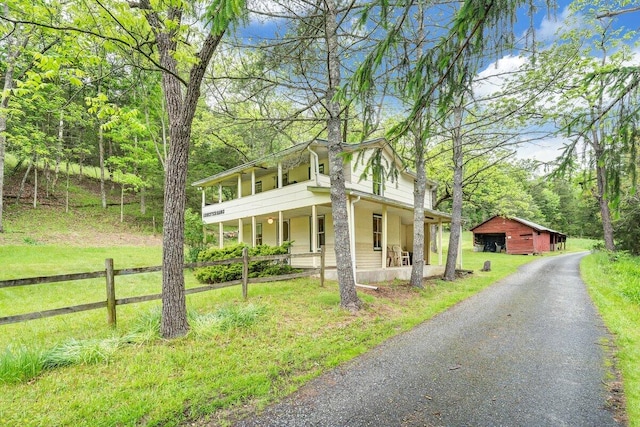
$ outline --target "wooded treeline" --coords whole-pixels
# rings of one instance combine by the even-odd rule
[[[619,17],[638,12],[626,9],[628,1],[575,0],[559,35],[536,43],[532,27],[521,40],[514,28],[516,18],[537,13],[534,0],[403,1],[273,0],[266,2],[237,0],[134,2],[96,0],[75,4],[12,0],[0,4],[0,70],[4,86],[0,107],[0,196],[5,173],[20,173],[34,185],[38,169],[48,190],[57,191],[60,174],[71,164],[99,168],[104,207],[106,181],[139,198],[144,213],[146,197],[164,198],[164,254],[163,289],[166,294],[163,335],[176,336],[186,333],[183,284],[177,272],[183,261],[184,211],[188,206],[199,210],[200,196],[188,183],[317,136],[329,141],[334,226],[346,227],[346,209],[341,165],[343,144],[384,135],[417,175],[416,220],[421,220],[425,176],[440,182],[435,209],[453,213],[449,258],[455,262],[458,226],[468,228],[495,214],[526,218],[574,236],[603,238],[608,249],[620,247],[638,252],[637,220],[640,216],[635,189],[637,165],[638,82],[640,77],[633,45],[638,39],[634,31],[619,25]],[[343,307],[358,309],[347,241],[335,243]],[[517,148],[554,137],[564,140],[558,159],[543,164],[516,158]],[[491,73],[492,63],[521,54],[519,66],[506,74]],[[5,151],[17,158],[20,167],[5,171]],[[370,173],[396,173],[374,162]],[[550,20],[555,14],[553,1],[546,2]],[[412,285],[421,287],[421,277],[412,277]],[[0,197],[0,233],[4,199]],[[447,278],[455,272],[447,265]]]

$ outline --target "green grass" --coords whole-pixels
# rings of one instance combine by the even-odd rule
[[[250,286],[248,302],[243,301],[238,287],[187,296],[192,331],[186,338],[168,341],[157,338],[159,301],[118,307],[118,325],[115,330],[106,326],[106,312],[99,310],[2,326],[0,348],[11,349],[25,360],[21,363],[13,362],[20,377],[0,385],[0,425],[175,425],[193,419],[207,418],[224,425],[234,415],[255,407],[261,407],[290,393],[310,379],[366,351],[388,338],[409,329],[516,270],[518,266],[536,258],[464,251],[465,267],[477,270],[469,278],[452,283],[435,281],[422,291],[412,290],[399,283],[385,284],[387,292],[358,291],[367,308],[355,315],[340,310],[337,284],[333,282],[322,288],[314,278]],[[24,245],[5,248],[0,252],[0,265],[11,265],[0,273],[3,278],[101,269],[106,256],[115,258],[116,268],[158,264],[159,248],[78,248]],[[0,290],[0,311],[22,312],[40,308],[104,299],[104,282],[80,284],[38,285]],[[160,280],[158,274],[116,277],[117,296],[157,292]],[[492,260],[492,272],[477,272],[485,259]],[[186,271],[188,286],[195,285],[192,274]],[[20,266],[25,267],[19,275],[14,270]]]
[[[617,254],[613,255],[603,252],[599,252],[584,258],[581,265],[582,274],[591,295],[599,310],[606,325],[614,335],[618,350],[617,356],[619,368],[622,374],[630,426],[640,426],[640,258]]]

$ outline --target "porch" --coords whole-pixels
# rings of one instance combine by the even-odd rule
[[[408,281],[411,276],[412,266],[400,266],[398,267],[375,268],[363,269],[356,269],[356,283],[361,284],[371,284],[391,281],[396,279],[404,281]],[[423,270],[423,277],[429,277],[443,275],[445,267],[444,265],[424,265]],[[327,268],[325,271],[325,278],[329,280],[337,280],[337,270],[334,268]]]

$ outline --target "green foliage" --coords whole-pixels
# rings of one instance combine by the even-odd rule
[[[212,0],[206,10],[207,17],[213,34],[221,34],[228,28],[230,23],[234,22],[242,14],[245,4],[245,0]]]
[[[185,213],[185,244],[188,248],[186,259],[188,263],[198,262],[200,252],[206,248],[207,244],[204,237],[203,222],[200,214],[190,208],[188,208]]]
[[[617,243],[619,249],[628,251],[634,255],[640,255],[640,197],[637,195],[626,197],[622,202],[620,208],[619,217],[614,223],[614,233]]]
[[[292,242],[286,242],[281,246],[277,246],[261,245],[250,248],[245,244],[241,244],[230,246],[223,248],[211,248],[201,251],[197,261],[201,262],[216,261],[242,257],[243,248],[248,248],[249,257],[273,255],[283,255],[288,253]],[[194,273],[197,280],[203,283],[219,283],[242,279],[242,263],[233,263],[196,269]],[[284,261],[272,260],[274,261],[253,261],[249,262],[249,277],[264,277],[287,274],[299,271],[293,268]]]

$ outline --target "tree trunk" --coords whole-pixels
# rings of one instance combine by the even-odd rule
[[[346,190],[342,156],[341,111],[340,102],[334,98],[340,83],[340,61],[338,52],[337,27],[337,11],[335,2],[331,0],[326,0],[326,7],[325,28],[328,53],[327,60],[329,79],[326,97],[326,106],[328,113],[327,125],[328,135],[328,151],[330,166],[330,181],[331,187],[330,194],[334,227],[336,263],[341,302],[341,307],[351,310],[359,310],[362,305],[356,291],[350,241]]]
[[[414,187],[414,215],[413,222],[414,226],[413,235],[413,262],[410,282],[411,286],[418,288],[423,288],[424,264],[424,203],[426,188],[426,177],[424,153],[424,146],[421,136],[421,132],[417,130],[414,137],[414,145],[416,157],[415,161],[416,173],[416,179]]]
[[[144,185],[141,187],[140,194],[140,213],[143,215],[147,214],[146,213],[146,189]]]
[[[593,125],[591,130],[592,138],[591,144],[595,155],[597,190],[596,198],[598,202],[600,210],[603,229],[603,237],[606,249],[610,251],[615,251],[615,247],[611,214],[609,206],[608,193],[606,161],[605,156],[605,146],[606,136],[602,130]],[[595,109],[592,109],[592,116],[597,117],[602,115],[604,101],[603,96],[605,83],[601,79],[600,83],[600,94],[599,103]],[[602,59],[602,66],[604,66],[607,57],[606,52]]]
[[[603,228],[603,236],[606,250],[615,251],[614,235],[612,219],[607,194],[607,183],[606,170],[605,166],[601,166],[601,161],[604,156],[601,148],[596,154],[597,164],[596,168],[597,190],[598,192],[596,196],[600,209],[601,217]]]
[[[460,240],[460,236],[462,221],[462,211],[463,169],[463,146],[461,133],[462,119],[462,108],[458,106],[454,110],[453,149],[453,161],[454,167],[452,195],[452,213],[450,237],[444,276],[445,281],[454,281]]]
[[[4,233],[3,222],[3,208],[4,206],[3,201],[4,171],[4,167],[6,135],[5,133],[6,129],[7,116],[5,111],[5,104],[9,103],[4,101],[9,99],[7,90],[3,91],[2,99],[0,102],[0,233]]]
[[[7,120],[8,116],[7,110],[9,103],[9,99],[13,85],[13,76],[15,67],[15,63],[22,51],[21,47],[23,48],[27,45],[29,38],[27,35],[20,44],[16,39],[16,32],[11,32],[4,40],[5,45],[4,48],[7,53],[5,60],[5,71],[2,94],[0,92],[0,233],[4,233],[3,219],[4,175]],[[3,11],[7,16],[9,13],[7,5],[5,2]]]
[[[64,112],[62,109],[60,112],[59,121],[58,136],[56,153],[54,173],[54,178],[52,184],[52,190],[55,194],[55,190],[59,176],[62,154],[64,138]]]
[[[29,162],[29,164],[21,182],[18,192],[16,196],[16,205],[20,204],[19,203],[24,190],[24,188],[28,175],[30,172],[33,165],[33,162]]]
[[[68,213],[69,211],[69,185],[70,177],[69,164],[69,160],[67,160],[66,163],[66,181],[65,202],[65,212]]]
[[[121,187],[120,207],[120,222],[123,223],[124,221],[124,192],[125,192],[124,188],[124,184],[122,184]]]
[[[101,205],[103,209],[107,208],[106,192],[105,185],[105,158],[103,130],[100,121],[98,124],[98,136],[99,156],[100,178],[100,185]]]
[[[178,71],[178,64],[173,54],[177,50],[178,42],[172,29],[166,27],[158,14],[153,11],[149,0],[140,0],[139,5],[145,12],[146,18],[154,32],[161,65],[164,69],[162,76],[162,86],[169,119],[169,149],[166,165],[164,196],[163,231],[162,302],[161,334],[165,338],[173,338],[185,335],[189,329],[187,318],[184,275],[184,236],[187,170],[190,138],[192,123],[200,93],[200,87],[207,67],[225,31],[216,34],[210,33],[203,42],[195,64],[191,67],[184,97]],[[169,7],[168,15],[179,27],[182,10]]]
[[[48,160],[44,160],[43,170],[45,181],[45,199],[48,199],[50,196],[51,175],[50,172],[50,165]]]
[[[33,202],[33,208],[36,208],[37,206],[38,183],[38,178],[37,159],[38,161],[37,155],[34,155],[34,181]]]

